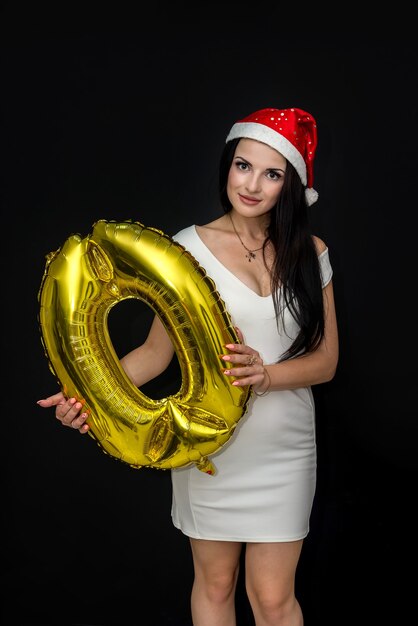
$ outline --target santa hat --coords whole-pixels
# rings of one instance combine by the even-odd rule
[[[317,142],[317,131],[316,122],[312,115],[302,109],[294,108],[282,109],[267,108],[257,111],[238,121],[233,125],[227,137],[226,142],[238,138],[247,138],[256,140],[266,144],[278,151],[294,166],[305,188],[305,194],[308,205],[313,204],[318,198],[318,194],[313,188],[313,164]]]

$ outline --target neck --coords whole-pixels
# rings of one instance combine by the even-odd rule
[[[262,242],[266,239],[267,233],[268,223],[265,215],[254,217],[243,217],[232,210],[227,215],[231,223],[239,233],[241,237],[243,237],[251,242],[252,239],[256,242]]]
[[[266,237],[264,237],[264,240],[261,246],[257,246],[252,248],[250,247],[244,242],[237,229],[232,216],[232,212],[228,213],[234,232],[238,239],[240,243],[246,252],[245,256],[250,263],[253,259],[256,259],[256,253],[263,249],[265,243]]]

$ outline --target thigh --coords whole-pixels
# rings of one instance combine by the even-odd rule
[[[303,540],[298,541],[267,543],[249,543],[246,547],[246,556],[245,560],[247,589],[258,593],[262,590],[264,593],[273,592],[281,594],[285,596],[294,591],[295,575],[302,548]]]
[[[218,541],[195,539],[190,539],[195,573],[196,575],[203,574],[215,578],[220,576],[229,575],[238,570],[241,550],[243,545],[239,542]]]

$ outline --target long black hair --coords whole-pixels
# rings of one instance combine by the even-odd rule
[[[300,329],[298,334],[288,349],[278,360],[283,361],[301,354],[314,351],[319,345],[324,335],[325,324],[321,275],[318,255],[309,226],[308,213],[304,187],[298,174],[293,166],[287,161],[284,183],[276,205],[271,209],[267,237],[264,248],[269,240],[274,247],[275,255],[271,273],[271,288],[277,322],[283,322],[284,308],[288,308]],[[233,209],[227,193],[227,182],[236,147],[241,138],[237,138],[225,144],[219,164],[219,191],[221,206],[226,214]]]

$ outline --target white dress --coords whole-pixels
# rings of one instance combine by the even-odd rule
[[[273,391],[262,397],[252,395],[246,413],[240,420],[231,438],[211,459],[217,469],[215,475],[209,475],[192,466],[171,469],[173,494],[171,515],[174,526],[190,537],[211,540],[247,542],[280,542],[297,540],[305,537],[309,530],[309,521],[316,485],[315,407],[310,387],[293,390]],[[288,311],[285,317],[286,333],[278,333],[272,296],[260,297],[232,273],[215,257],[202,241],[193,225],[181,231],[173,237],[190,252],[213,280],[231,316],[233,324],[241,329],[246,343],[259,352],[265,364],[273,364],[289,346],[296,333],[296,326]],[[319,257],[324,287],[331,279],[332,271],[327,248]]]

